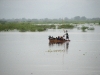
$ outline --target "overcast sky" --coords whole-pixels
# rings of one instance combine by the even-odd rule
[[[25,18],[30,19],[35,18],[39,19],[44,18],[51,18],[49,19],[56,18],[64,18],[66,17],[71,18],[77,16],[86,16],[87,18],[91,18],[100,17],[100,0],[0,0],[0,18],[10,19],[13,18]]]

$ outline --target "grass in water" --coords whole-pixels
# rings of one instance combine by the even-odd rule
[[[7,31],[16,29],[20,31],[20,32],[33,31],[31,32],[40,31],[45,31],[48,27],[49,29],[53,28],[54,30],[55,26],[56,25],[36,25],[29,23],[7,23],[5,24],[0,24],[0,31]]]
[[[90,28],[87,29],[89,30],[94,30],[94,27]]]
[[[58,29],[62,29],[62,28],[66,29],[66,28],[70,29],[74,28],[74,25],[67,24],[69,25],[66,24],[64,25],[62,25],[58,26]]]
[[[87,32],[85,30],[89,28],[85,26],[82,26],[81,28],[83,32]]]

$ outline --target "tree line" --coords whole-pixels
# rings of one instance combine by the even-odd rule
[[[86,18],[85,16],[79,17],[81,16],[76,16],[72,18],[66,18],[68,17],[63,18],[53,19],[46,18],[42,19],[28,19],[24,18],[18,19],[3,19],[5,18],[1,19],[0,18],[0,23],[5,24],[3,23],[10,22],[27,22],[40,23],[44,23],[42,24],[47,23],[100,23],[100,18]]]

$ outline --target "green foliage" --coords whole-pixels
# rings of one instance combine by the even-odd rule
[[[63,29],[67,28],[70,29],[74,28],[74,26],[69,24],[66,24],[58,26],[58,29],[65,28]]]
[[[100,26],[100,21],[99,24]]]
[[[94,30],[94,27],[90,28],[87,29],[89,30]]]
[[[88,30],[88,27],[84,26],[81,27],[81,28],[84,33],[87,28]]]
[[[10,23],[0,24],[0,31],[5,31],[17,29],[18,30],[21,32],[32,31],[33,32],[37,30],[38,31],[43,31],[47,29],[48,28],[55,28],[55,25],[34,25],[33,23],[29,23],[25,22],[27,23],[23,22],[8,22]]]

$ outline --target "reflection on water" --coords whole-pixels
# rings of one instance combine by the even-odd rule
[[[51,49],[46,52],[64,52],[68,53],[69,41],[65,41],[67,42],[49,42],[49,46]],[[62,47],[64,49],[59,49],[58,47]],[[55,45],[57,49],[53,49],[54,46],[55,48]]]

